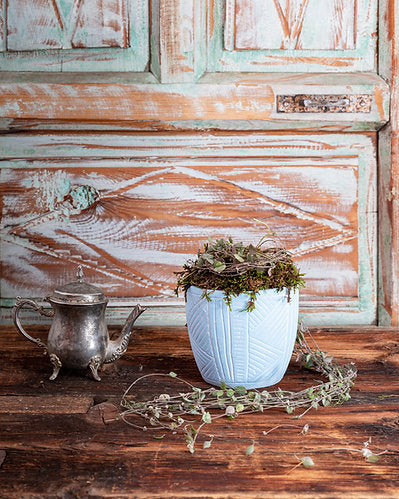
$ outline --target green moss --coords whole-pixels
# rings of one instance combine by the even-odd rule
[[[260,290],[269,289],[283,290],[284,288],[288,289],[288,297],[291,290],[304,286],[305,282],[301,273],[294,263],[289,253],[285,249],[277,247],[261,248],[266,239],[264,237],[257,246],[234,243],[232,239],[209,240],[204,246],[203,250],[199,251],[196,259],[188,261],[183,267],[183,271],[177,273],[177,285],[174,292],[178,295],[181,290],[185,295],[189,287],[193,285],[204,290],[204,297],[210,299],[209,294],[211,290],[223,290],[226,302],[230,307],[232,298],[242,293],[248,294],[249,298],[246,310],[250,311],[254,309],[257,294]]]

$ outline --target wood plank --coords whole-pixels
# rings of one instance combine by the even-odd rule
[[[111,121],[115,120],[165,122],[188,121],[208,128],[220,120],[234,127],[234,121],[245,122],[247,130],[253,127],[252,120],[264,122],[271,121],[270,128],[293,126],[297,121],[309,128],[311,122],[324,126],[333,123],[337,126],[356,126],[365,129],[377,129],[388,120],[389,91],[385,82],[373,74],[333,75],[301,75],[288,73],[281,75],[212,75],[208,74],[199,80],[198,84],[171,84],[160,86],[142,82],[142,77],[134,84],[131,76],[94,74],[80,77],[75,74],[42,75],[22,74],[5,74],[0,86],[0,112],[4,118],[42,120],[56,119],[84,122],[91,120]],[[328,112],[310,113],[305,118],[304,113],[279,113],[276,108],[276,95],[314,94],[316,84],[318,94],[366,94],[372,96],[371,113],[332,113]]]
[[[182,82],[192,82],[205,71],[204,44],[201,40],[205,40],[206,18],[205,19],[206,9],[205,1],[181,0],[177,2],[168,0],[157,0],[152,2],[152,30],[151,34],[152,50],[152,61],[151,70],[161,83]]]
[[[104,367],[101,383],[96,383],[83,374],[62,371],[54,383],[47,379],[49,367],[40,350],[33,347],[12,328],[1,327],[0,332],[0,348],[6,361],[0,364],[0,407],[13,391],[16,397],[30,399],[38,409],[37,413],[10,406],[10,412],[0,411],[0,423],[3,430],[0,435],[0,480],[3,495],[11,499],[27,495],[48,498],[63,494],[85,497],[131,497],[132,491],[137,498],[208,497],[216,499],[233,496],[239,499],[271,496],[279,498],[295,495],[306,498],[346,497],[360,499],[372,494],[380,498],[396,497],[399,484],[399,448],[397,406],[399,395],[398,329],[371,328],[313,330],[312,334],[322,349],[335,357],[340,363],[354,361],[359,372],[349,401],[341,406],[320,408],[309,412],[299,420],[294,420],[279,409],[239,416],[231,421],[216,419],[208,431],[215,436],[210,449],[202,449],[202,442],[208,438],[204,429],[195,454],[189,454],[182,435],[139,430],[114,419],[122,392],[139,376],[154,373],[166,374],[172,370],[196,386],[207,386],[201,379],[192,356],[186,328],[135,328],[135,341],[119,361]],[[174,393],[182,390],[175,380],[168,376],[144,379],[135,386],[137,399],[148,398],[149,394]],[[314,373],[302,370],[293,360],[280,386],[295,391],[314,383]],[[369,448],[375,452],[384,452],[377,463],[367,463],[361,453],[362,445],[370,439]],[[74,412],[73,397],[94,399],[94,405],[85,413]],[[56,400],[71,398],[71,413],[57,410]],[[315,464],[311,469],[298,465],[298,457],[311,456]],[[255,449],[251,456],[246,457],[245,450],[255,440]],[[36,335],[45,336],[44,328],[36,328]],[[110,332],[118,334],[121,328],[113,328]],[[161,440],[153,438],[165,434]]]
[[[381,264],[379,287],[380,291],[380,315],[382,324],[392,324],[397,326],[399,322],[399,100],[396,90],[399,86],[399,9],[396,1],[386,0],[381,3],[380,18],[380,66],[382,75],[391,83],[392,92],[391,97],[391,117],[390,126],[380,134],[380,148],[379,159],[381,166],[379,172],[381,189],[379,199],[380,254]]]

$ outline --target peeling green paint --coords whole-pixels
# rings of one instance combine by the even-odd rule
[[[56,204],[62,201],[70,190],[70,181],[67,174],[61,170],[52,171],[45,170],[40,172],[34,173],[22,182],[28,188],[33,188],[37,190],[35,198],[36,205],[39,210],[54,210]]]
[[[88,208],[97,202],[100,196],[98,191],[93,187],[89,185],[82,185],[72,188],[68,195],[72,198],[72,205],[74,209],[80,212]]]

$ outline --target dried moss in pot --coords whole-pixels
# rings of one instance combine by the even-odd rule
[[[177,285],[174,292],[178,295],[181,290],[186,294],[190,286],[195,286],[204,290],[204,297],[209,299],[209,294],[214,290],[220,290],[224,292],[226,303],[230,306],[232,297],[244,293],[249,296],[248,304],[246,310],[251,312],[255,307],[256,296],[258,292],[265,289],[288,290],[288,297],[291,290],[304,286],[305,282],[301,273],[294,263],[288,251],[279,247],[261,247],[267,242],[271,241],[266,236],[256,246],[233,242],[232,238],[225,239],[209,240],[199,252],[195,260],[189,260],[183,267],[183,271],[177,273]]]

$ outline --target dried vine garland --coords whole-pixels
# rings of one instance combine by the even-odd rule
[[[133,387],[142,379],[162,374],[150,374],[140,377],[131,384],[124,394],[121,401],[122,411],[120,415],[125,422],[143,430],[151,428],[183,432],[190,453],[194,453],[197,438],[202,428],[218,418],[225,417],[232,420],[240,414],[259,412],[274,408],[284,408],[288,414],[292,414],[297,410],[302,411],[293,417],[300,418],[311,409],[324,406],[340,404],[350,399],[350,392],[357,374],[354,363],[340,365],[320,350],[306,327],[299,326],[294,352],[296,359],[304,368],[313,370],[326,377],[327,381],[296,392],[286,391],[279,388],[270,391],[248,390],[243,387],[229,388],[224,384],[219,388],[201,389],[177,377],[175,373],[163,374],[177,379],[190,387],[190,391],[176,395],[163,393],[147,401],[136,401],[130,393]],[[142,417],[147,425],[141,426],[132,422],[131,417]],[[204,448],[210,447],[213,437],[203,443]],[[307,336],[314,343],[315,349],[311,349]]]
[[[177,273],[177,285],[174,292],[178,295],[181,290],[185,295],[189,287],[193,285],[204,290],[224,290],[225,302],[230,305],[232,297],[244,292],[250,297],[246,311],[254,310],[257,291],[274,288],[280,291],[285,288],[289,291],[305,285],[303,276],[295,265],[288,251],[280,247],[275,247],[276,236],[270,232],[259,241],[256,246],[233,242],[231,238],[225,239],[209,240],[204,246],[203,251],[199,251],[196,259],[188,261],[183,267],[183,271]],[[209,291],[204,291],[204,297],[209,298]],[[268,244],[270,247],[261,247]]]

